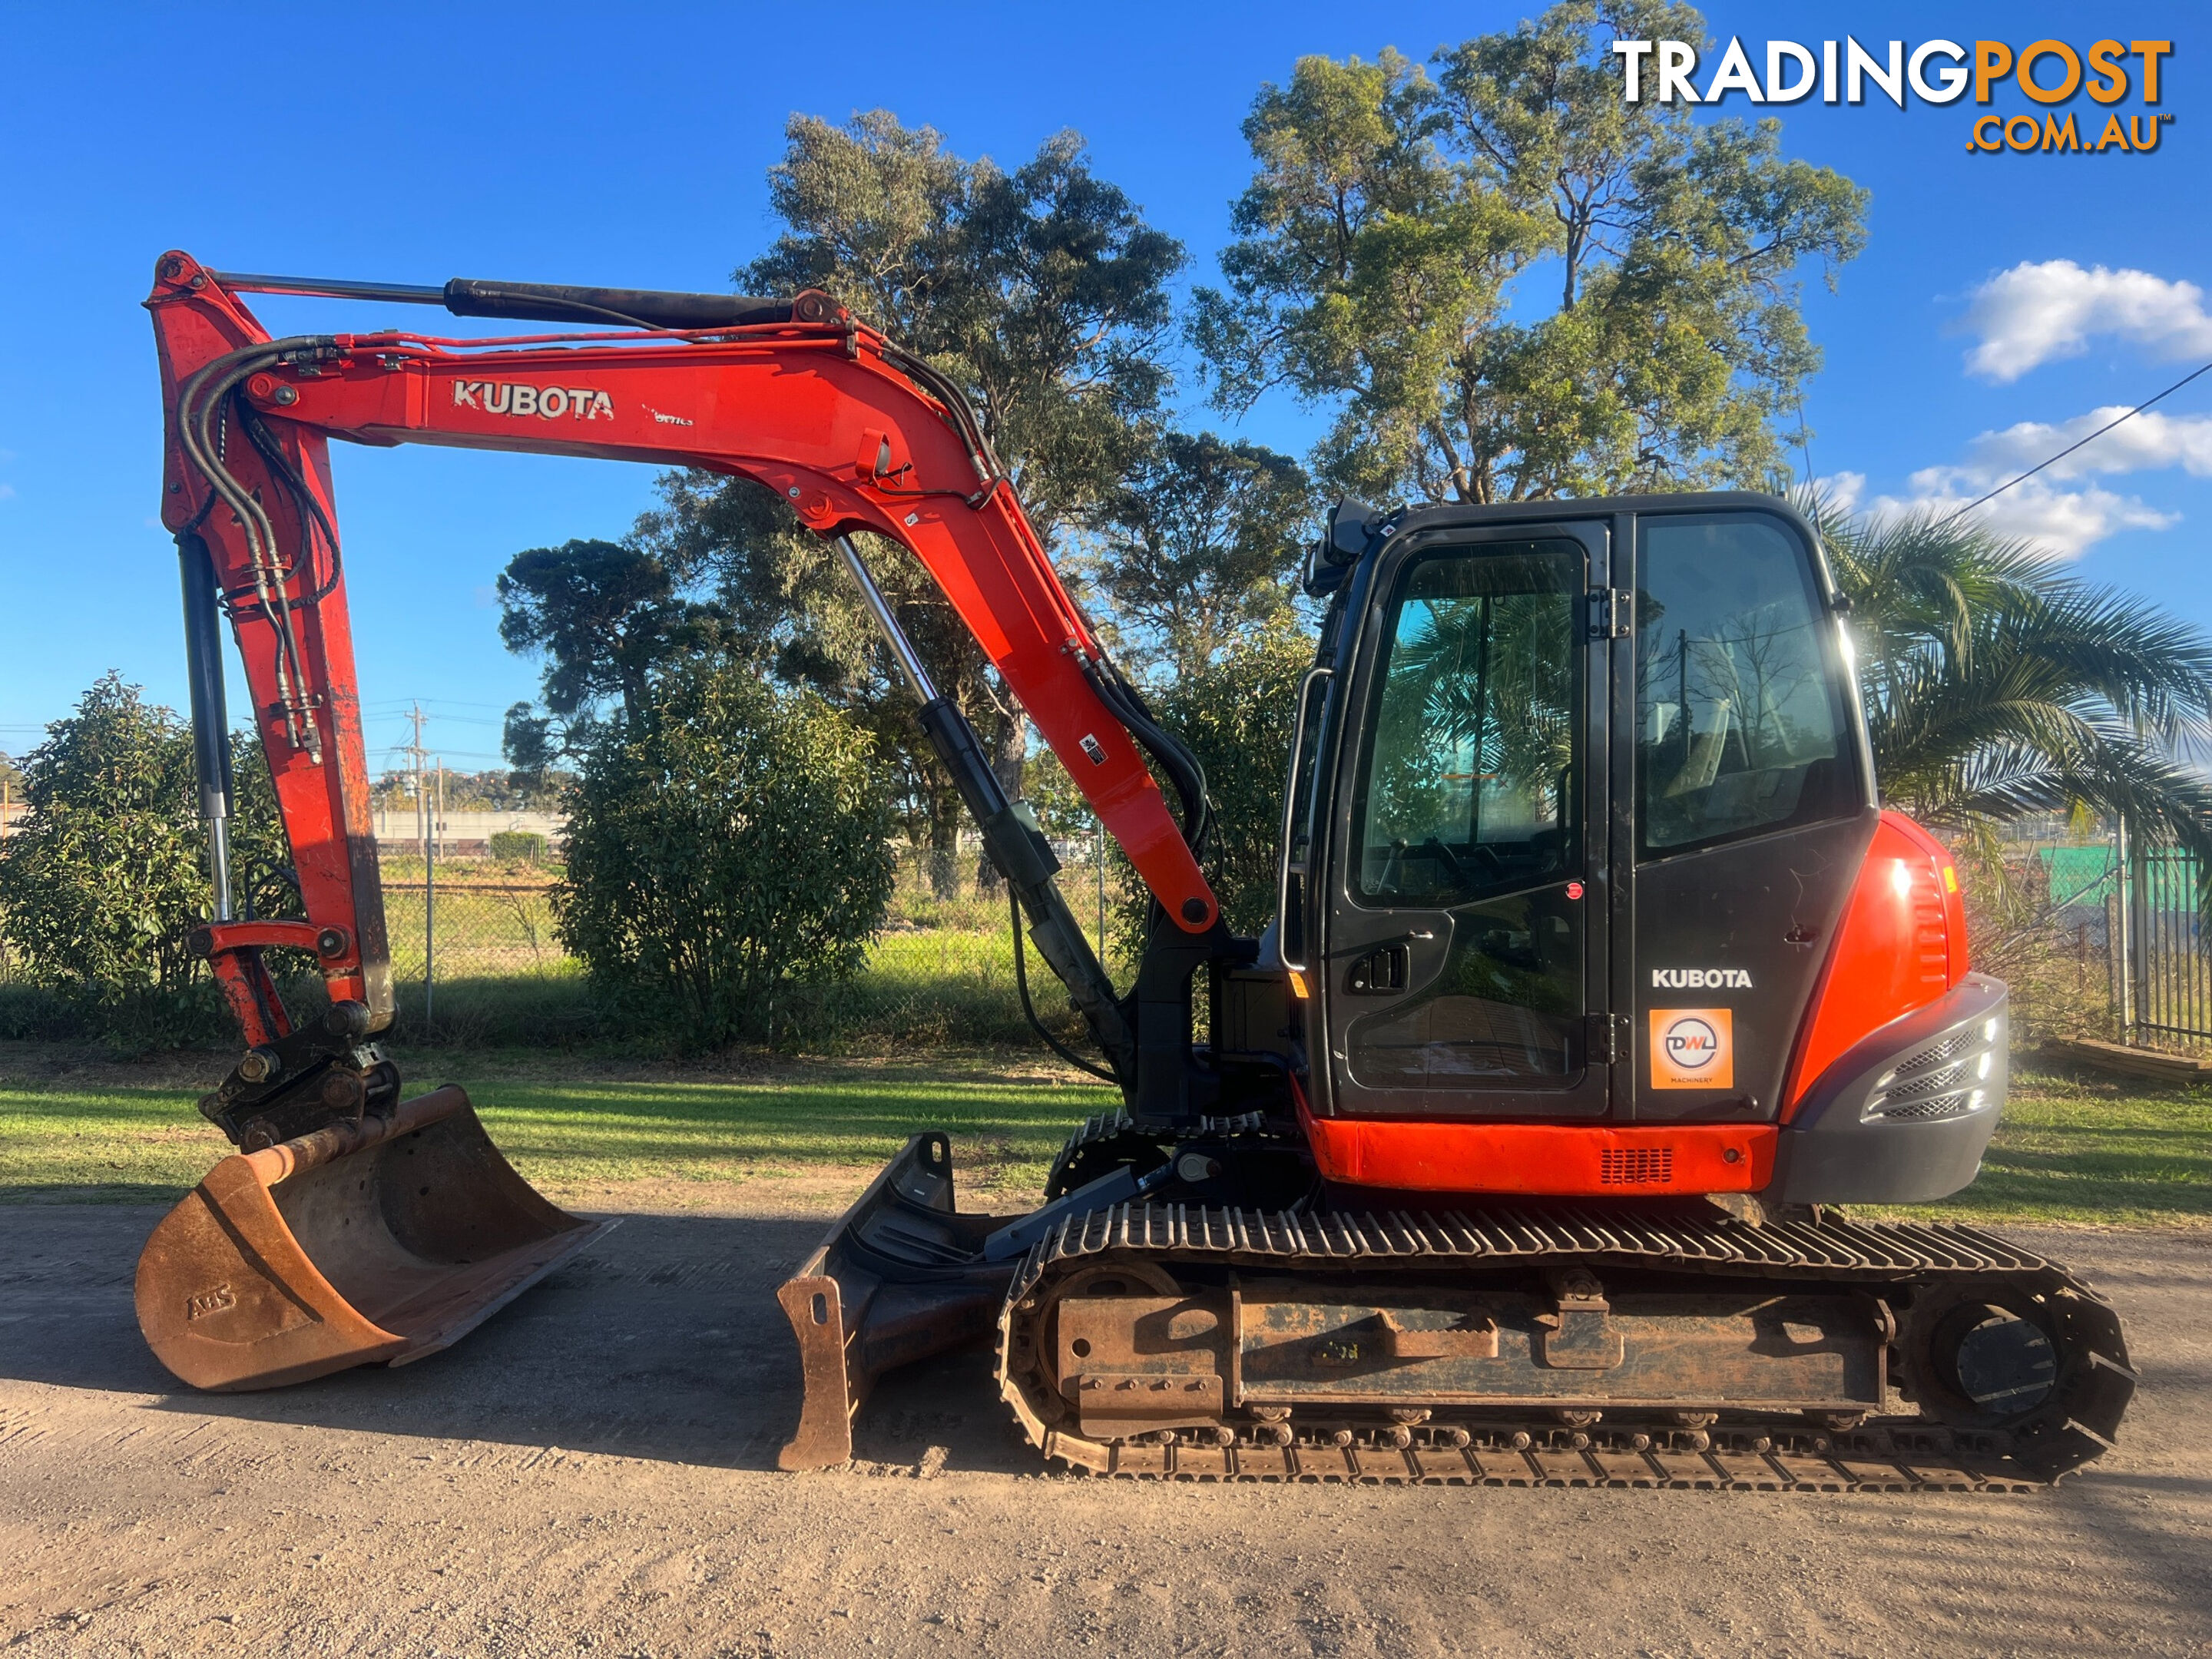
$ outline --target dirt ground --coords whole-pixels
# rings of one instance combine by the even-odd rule
[[[398,1370],[365,1370],[277,1394],[216,1398],[175,1389],[138,1339],[130,1302],[134,1256],[157,1210],[59,1206],[0,1207],[0,1645],[9,1655],[310,1654],[702,1656],[875,1653],[1771,1655],[2185,1653],[2212,1648],[2212,1231],[2020,1233],[2085,1271],[2121,1304],[2144,1382],[2120,1450],[2056,1491],[2021,1498],[1139,1485],[1043,1475],[998,1404],[983,1355],[953,1358],[886,1382],[862,1420],[853,1470],[793,1477],[773,1468],[798,1403],[794,1349],[771,1293],[860,1178],[842,1191],[776,1194],[781,1212],[637,1213],[453,1352]]]

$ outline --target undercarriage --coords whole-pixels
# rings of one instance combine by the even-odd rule
[[[1044,1456],[1089,1474],[1179,1478],[1855,1489],[2007,1488],[2051,1482],[2108,1449],[2136,1382],[2115,1314],[2095,1291],[2057,1265],[1970,1226],[1856,1222],[1832,1212],[1790,1220],[1744,1218],[1702,1200],[1495,1203],[1425,1210],[1348,1208],[1324,1190],[1279,1208],[1179,1200],[1170,1182],[1132,1201],[1068,1211],[1018,1257],[993,1262],[985,1247],[1001,1219],[957,1212],[945,1142],[921,1135],[889,1169],[783,1293],[807,1363],[808,1421],[784,1454],[787,1468],[849,1458],[849,1422],[875,1377],[893,1366],[995,1334],[1002,1395]],[[1223,1148],[1256,1135],[1233,1122],[1163,1147],[1164,1168],[1196,1146],[1224,1183]],[[1118,1127],[1094,1121],[1073,1137],[1055,1181]]]

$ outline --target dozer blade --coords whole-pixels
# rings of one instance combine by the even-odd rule
[[[984,1340],[994,1332],[1004,1295],[1021,1258],[988,1261],[981,1254],[984,1238],[1013,1218],[955,1212],[951,1158],[945,1135],[915,1134],[777,1293],[799,1342],[805,1389],[800,1422],[778,1458],[784,1470],[819,1469],[851,1461],[853,1419],[878,1377],[896,1367]]]
[[[539,1196],[495,1149],[461,1088],[448,1086],[402,1104],[388,1117],[330,1127],[273,1147],[226,1158],[154,1231],[138,1263],[135,1299],[142,1330],[158,1358],[182,1381],[204,1390],[238,1391],[285,1386],[366,1363],[406,1364],[450,1346],[611,1224],[569,1215]]]

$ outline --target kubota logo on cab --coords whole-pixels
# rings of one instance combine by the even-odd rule
[[[1732,1011],[1726,1008],[1712,1009],[1654,1009],[1650,1012],[1651,1086],[1656,1089],[1733,1088]]]

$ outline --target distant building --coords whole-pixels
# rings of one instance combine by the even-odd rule
[[[448,811],[442,816],[435,839],[438,856],[453,858],[483,856],[488,853],[489,839],[495,833],[520,832],[544,836],[550,850],[557,852],[565,840],[565,818],[560,815],[541,811]],[[372,816],[380,852],[404,854],[418,851],[422,843],[422,826],[412,805],[376,809]]]

